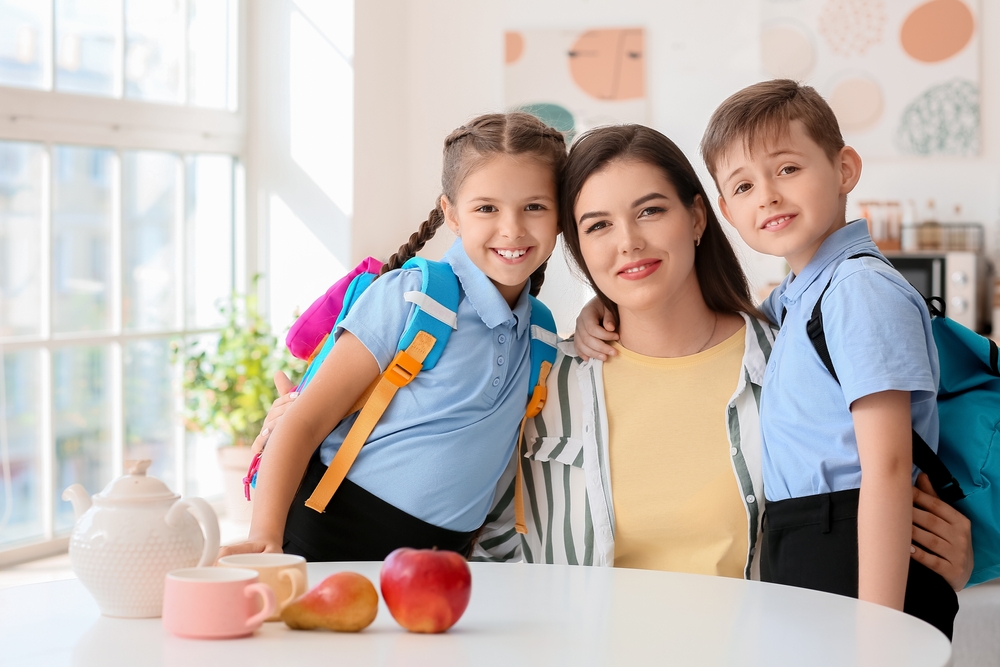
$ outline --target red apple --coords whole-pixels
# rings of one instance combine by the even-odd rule
[[[292,629],[306,629],[325,628],[342,632],[357,632],[370,625],[376,616],[378,608],[378,595],[372,583],[364,576],[351,572],[339,572],[328,577],[312,589],[286,606],[281,613],[282,620]]]
[[[471,573],[464,557],[453,551],[423,550],[401,548],[392,552],[385,560],[380,573],[380,585],[383,598],[394,619],[409,632],[430,633],[444,632],[458,621],[467,607],[471,593]]]

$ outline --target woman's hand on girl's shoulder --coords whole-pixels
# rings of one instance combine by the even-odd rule
[[[938,498],[926,474],[921,473],[913,490],[914,503],[913,514],[912,539],[916,544],[911,546],[911,558],[942,576],[956,592],[962,590],[970,579],[974,564],[971,537],[971,524],[968,517]]]
[[[296,387],[284,372],[278,371],[273,378],[280,397],[274,401],[265,418],[260,432],[252,444],[251,451],[255,454],[263,450],[269,438],[280,418],[291,404],[298,397],[298,392],[291,391]]]
[[[577,354],[585,361],[595,357],[604,361],[609,357],[615,355],[615,349],[607,342],[619,339],[614,315],[604,307],[598,298],[594,297],[585,304],[577,318],[574,342]]]

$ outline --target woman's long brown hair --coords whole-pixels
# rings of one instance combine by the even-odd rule
[[[690,209],[694,207],[697,197],[701,196],[706,212],[706,227],[695,253],[695,270],[705,302],[711,310],[722,313],[745,313],[760,316],[751,295],[749,284],[731,244],[716,216],[706,192],[692,166],[683,153],[670,139],[653,129],[640,125],[620,125],[596,128],[583,134],[572,146],[563,174],[560,205],[560,222],[564,243],[574,262],[595,291],[602,304],[618,318],[618,307],[597,286],[583,259],[574,208],[578,197],[588,178],[614,160],[634,160],[659,168],[674,187],[682,203]]]

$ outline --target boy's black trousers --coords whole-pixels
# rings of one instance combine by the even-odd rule
[[[322,514],[304,505],[327,469],[316,453],[312,458],[288,513],[284,535],[283,552],[304,556],[309,561],[355,561],[384,560],[389,553],[399,547],[426,548],[455,551],[467,556],[477,531],[457,532],[432,525],[399,509],[345,478]]]
[[[761,558],[761,580],[812,589],[858,598],[858,529],[857,525],[859,490],[855,489],[766,503]],[[956,593],[941,576],[911,559],[905,596],[904,611],[935,626],[951,639],[958,603]]]

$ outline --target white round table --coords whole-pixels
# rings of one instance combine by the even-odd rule
[[[472,563],[472,600],[462,620],[444,635],[410,635],[396,624],[382,603],[375,623],[359,634],[290,630],[282,623],[266,623],[253,637],[235,640],[185,640],[166,634],[159,619],[118,619],[104,617],[78,579],[0,589],[0,663],[5,667],[64,665],[104,667],[132,666],[225,667],[300,665],[500,665],[508,667],[531,665],[748,665],[873,666],[899,665],[941,667],[950,661],[951,645],[940,632],[913,617],[879,606],[829,594],[762,583],[694,575],[595,567]],[[310,586],[339,570],[362,572],[377,585],[380,562],[309,564]]]

